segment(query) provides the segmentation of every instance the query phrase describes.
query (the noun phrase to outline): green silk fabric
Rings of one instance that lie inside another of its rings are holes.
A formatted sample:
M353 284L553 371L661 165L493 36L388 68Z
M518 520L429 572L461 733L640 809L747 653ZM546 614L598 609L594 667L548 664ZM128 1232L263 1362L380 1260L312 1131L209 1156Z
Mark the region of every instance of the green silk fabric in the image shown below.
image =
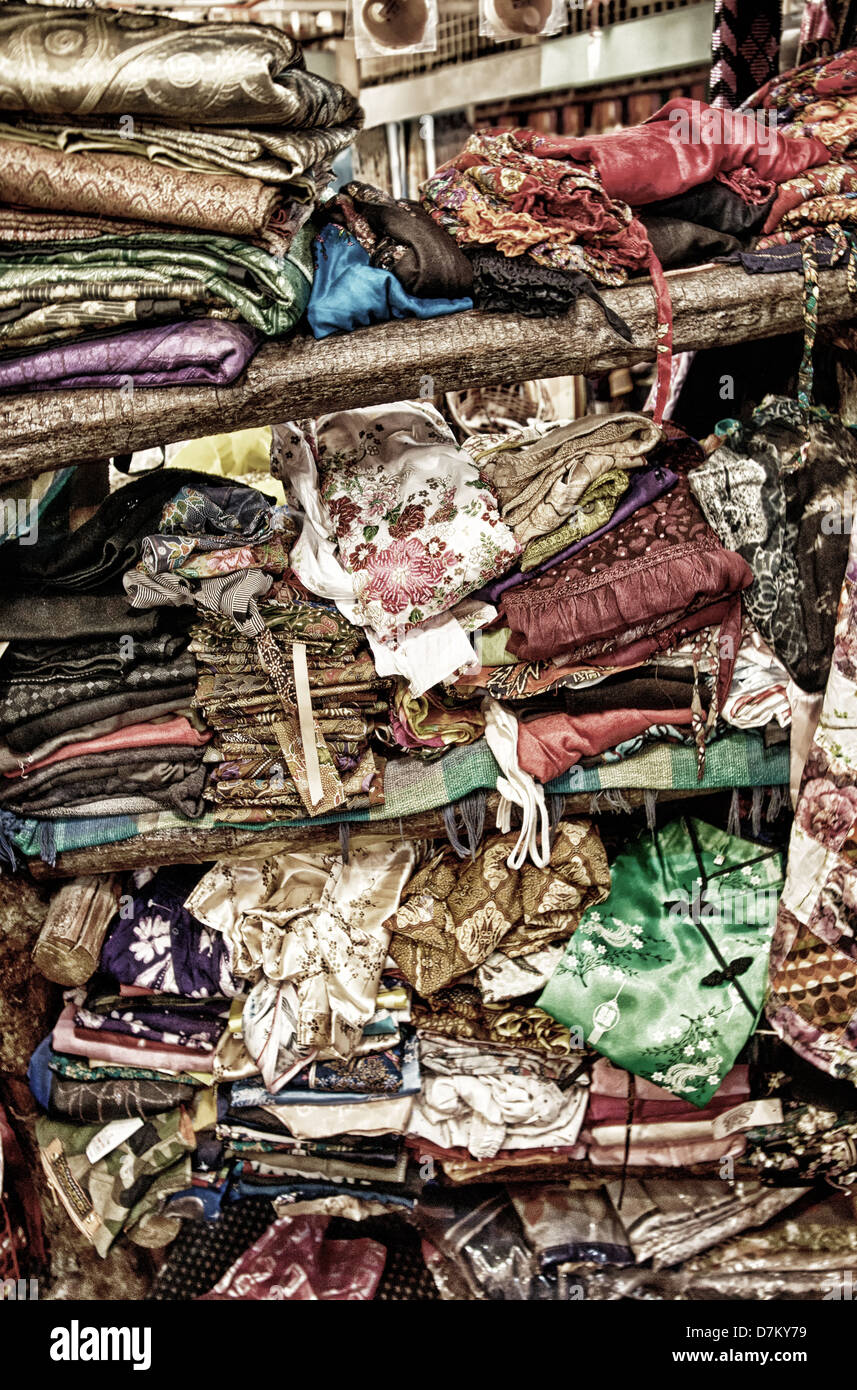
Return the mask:
M618 855L612 867L611 893L604 904L588 909L538 1003L553 1017L573 1029L613 1063L700 1107L706 1105L735 1061L757 1021L764 999L769 952L784 875L780 853L732 836L699 821L682 818L653 834L645 833Z

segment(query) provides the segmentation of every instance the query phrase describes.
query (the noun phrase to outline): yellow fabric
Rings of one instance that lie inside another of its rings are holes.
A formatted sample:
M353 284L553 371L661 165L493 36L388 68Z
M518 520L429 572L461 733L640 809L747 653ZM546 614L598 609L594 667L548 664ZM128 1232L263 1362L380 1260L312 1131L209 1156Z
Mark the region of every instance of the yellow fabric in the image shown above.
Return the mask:
M270 427L259 427L206 437L190 441L179 448L169 462L167 467L194 469L226 478L243 481L257 488L282 505L286 500L282 483L270 475L271 431Z
M214 1126L217 1120L217 1099L216 1090L213 1088L197 1091L194 1097L190 1112L191 1124L195 1133Z

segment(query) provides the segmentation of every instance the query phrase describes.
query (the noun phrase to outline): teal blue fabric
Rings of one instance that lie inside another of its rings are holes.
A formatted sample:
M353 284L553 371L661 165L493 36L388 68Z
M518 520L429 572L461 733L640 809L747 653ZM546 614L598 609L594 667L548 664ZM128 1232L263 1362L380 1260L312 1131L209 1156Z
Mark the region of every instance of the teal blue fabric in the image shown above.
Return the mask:
M307 312L308 321L315 338L322 338L336 332L407 317L429 319L473 308L472 299L418 298L408 293L392 272L371 266L369 255L363 246L345 230L334 224L327 224L313 243L315 275Z

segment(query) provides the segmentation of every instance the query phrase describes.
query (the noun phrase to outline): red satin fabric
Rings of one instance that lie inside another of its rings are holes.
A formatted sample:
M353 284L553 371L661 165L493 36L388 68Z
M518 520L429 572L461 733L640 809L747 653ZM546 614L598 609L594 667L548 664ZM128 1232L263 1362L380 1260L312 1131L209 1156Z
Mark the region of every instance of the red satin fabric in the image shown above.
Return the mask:
M651 726L666 723L689 726L692 722L692 711L688 709L675 711L615 710L579 715L561 713L551 714L519 725L517 753L520 767L541 782L546 782L566 771L583 757L591 757L643 732Z
M817 139L788 138L771 128L765 130L763 142L749 119L721 129L725 138L715 140L679 138L683 128L678 116L683 116L692 134L695 121L704 136L708 123L724 117L705 104L682 98L667 103L648 122L606 135L580 138L543 135L533 131L515 133L519 140L529 137L533 153L549 158L565 158L597 165L607 195L635 207L677 196L720 175L749 165L761 178L778 184L830 158L827 148Z

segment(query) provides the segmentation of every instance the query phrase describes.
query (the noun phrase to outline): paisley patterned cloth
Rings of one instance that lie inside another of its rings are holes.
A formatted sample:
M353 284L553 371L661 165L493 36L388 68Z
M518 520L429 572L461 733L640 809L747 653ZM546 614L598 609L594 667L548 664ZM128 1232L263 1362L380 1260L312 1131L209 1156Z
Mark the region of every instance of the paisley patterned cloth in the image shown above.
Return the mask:
M606 194L596 168L582 159L549 158L543 151L546 139L529 130L471 135L460 155L443 166L421 188L425 210L463 246L494 247L510 258L528 254L537 264L586 273L600 284L623 285L630 271L645 269L649 259L648 238L627 203L615 202Z
M488 837L471 861L461 864L450 845L444 846L413 875L403 894L401 905L389 924L393 934L389 952L420 995L430 996L488 959L500 945L507 956L526 955L574 931L585 907L605 899L609 883L606 855L596 830L586 819L559 823L548 868L540 869L527 862L521 869L510 869L506 861L516 842L518 833Z
M322 498L333 521L342 563L355 579L355 619L387 641L403 635L408 629L453 608L457 602L510 567L520 550L510 529L502 523L495 502L464 451L459 449L448 426L433 407L409 403L324 416L319 422L319 471Z
M768 955L782 879L780 856L694 820L685 819L671 823L664 831L640 838L619 854L612 867L612 889L604 908L589 908L548 986L539 998L539 1006L568 1026L581 1029L585 1040L617 1065L702 1108L714 1095L756 1024L762 1006Z
M857 93L857 49L851 49L836 54L831 58L823 57L812 60L773 78L746 99L744 104L747 109L765 109L796 113L800 112L820 99L835 96L845 96Z
M753 573L753 583L744 593L745 606L754 623L800 687L811 692L821 687L832 656L836 606L848 553L851 515L857 483L857 440L839 419L821 411L807 417L793 400L769 397L756 409L750 427L730 426L728 440L689 476L690 487L722 543L743 556Z
M206 22L189 23L158 14L103 10L80 10L14 3L3 6L0 16L0 109L66 116L142 116L203 125L241 124L303 128L359 125L361 113L355 98L342 88L306 71L298 44L281 30L251 23Z
M792 227L800 224L805 220L816 220L812 213L815 203L834 195L846 195L857 192L857 168L851 163L837 161L808 170L780 185L773 204L762 229L762 235L766 236L783 226Z

